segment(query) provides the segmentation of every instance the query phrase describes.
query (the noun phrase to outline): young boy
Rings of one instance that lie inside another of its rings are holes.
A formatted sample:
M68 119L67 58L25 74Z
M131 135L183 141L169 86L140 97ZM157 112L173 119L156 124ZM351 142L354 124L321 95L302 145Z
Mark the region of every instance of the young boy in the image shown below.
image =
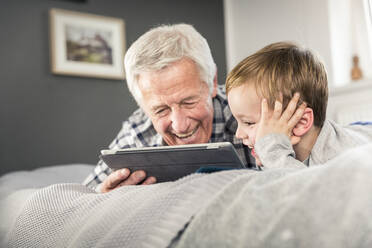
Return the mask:
M226 90L231 111L238 122L237 137L242 139L244 144L250 147L258 165L263 165L267 168L282 167L302 167L322 164L340 154L349 148L372 142L372 126L351 126L343 127L331 121L326 119L326 111L328 96L327 75L323 65L309 50L303 49L291 43L279 42L267 46L242 61L229 73L226 83Z

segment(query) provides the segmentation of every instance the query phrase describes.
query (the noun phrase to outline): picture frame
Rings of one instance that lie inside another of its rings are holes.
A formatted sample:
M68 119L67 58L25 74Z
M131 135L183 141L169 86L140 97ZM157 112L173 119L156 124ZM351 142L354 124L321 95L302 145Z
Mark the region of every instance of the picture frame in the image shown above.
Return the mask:
M125 39L125 24L123 19L60 9L53 8L49 10L51 71L55 74L114 79L121 80L125 78L124 67Z

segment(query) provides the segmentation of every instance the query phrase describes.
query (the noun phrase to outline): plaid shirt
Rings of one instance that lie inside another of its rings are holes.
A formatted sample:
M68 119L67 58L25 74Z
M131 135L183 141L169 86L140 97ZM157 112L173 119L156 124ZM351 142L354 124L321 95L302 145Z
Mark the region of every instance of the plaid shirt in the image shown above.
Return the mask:
M232 143L236 149L242 161L245 162L248 168L256 168L255 160L251 154L248 147L242 144L242 140L235 138L235 132L237 127L237 123L230 110L227 102L224 87L220 85L218 88L217 94L213 101L214 113L212 134L209 143L216 142L222 142L227 141ZM160 134L157 133L153 126L151 121L141 109L137 109L123 124L122 128L117 136L110 145L108 149L121 149L135 147L146 147L166 145L163 140ZM84 180L83 184L93 188L99 184L111 173L111 169L101 160L100 160L92 173Z

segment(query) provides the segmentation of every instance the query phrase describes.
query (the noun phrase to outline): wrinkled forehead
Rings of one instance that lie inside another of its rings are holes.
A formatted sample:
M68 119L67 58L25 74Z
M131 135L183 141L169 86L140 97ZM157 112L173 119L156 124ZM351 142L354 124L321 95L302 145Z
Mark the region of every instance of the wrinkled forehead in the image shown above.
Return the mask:
M178 84L168 87L157 87L150 89L145 89L140 92L142 92L143 100L149 103L161 103L168 104L180 102L189 99L194 99L199 98L205 95L208 91L206 84L200 84L196 87L183 87Z
M182 101L197 100L201 98L207 99L209 95L209 92L207 84L199 80L191 78L180 78L172 80L172 79L167 80L164 78L151 82L151 78L147 83L144 77L143 83L139 83L142 96L142 101L146 106L151 108L155 105L165 105L169 106L175 104L181 103Z

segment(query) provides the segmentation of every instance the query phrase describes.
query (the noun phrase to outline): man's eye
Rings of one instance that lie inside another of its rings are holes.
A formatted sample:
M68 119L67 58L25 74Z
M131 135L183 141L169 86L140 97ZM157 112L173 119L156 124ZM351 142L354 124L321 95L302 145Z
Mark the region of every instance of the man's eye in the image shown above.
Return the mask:
M160 110L155 111L155 115L161 115L165 113L167 109L168 108L161 108L163 109L158 109Z
M197 102L183 102L184 105L190 106L195 104Z

